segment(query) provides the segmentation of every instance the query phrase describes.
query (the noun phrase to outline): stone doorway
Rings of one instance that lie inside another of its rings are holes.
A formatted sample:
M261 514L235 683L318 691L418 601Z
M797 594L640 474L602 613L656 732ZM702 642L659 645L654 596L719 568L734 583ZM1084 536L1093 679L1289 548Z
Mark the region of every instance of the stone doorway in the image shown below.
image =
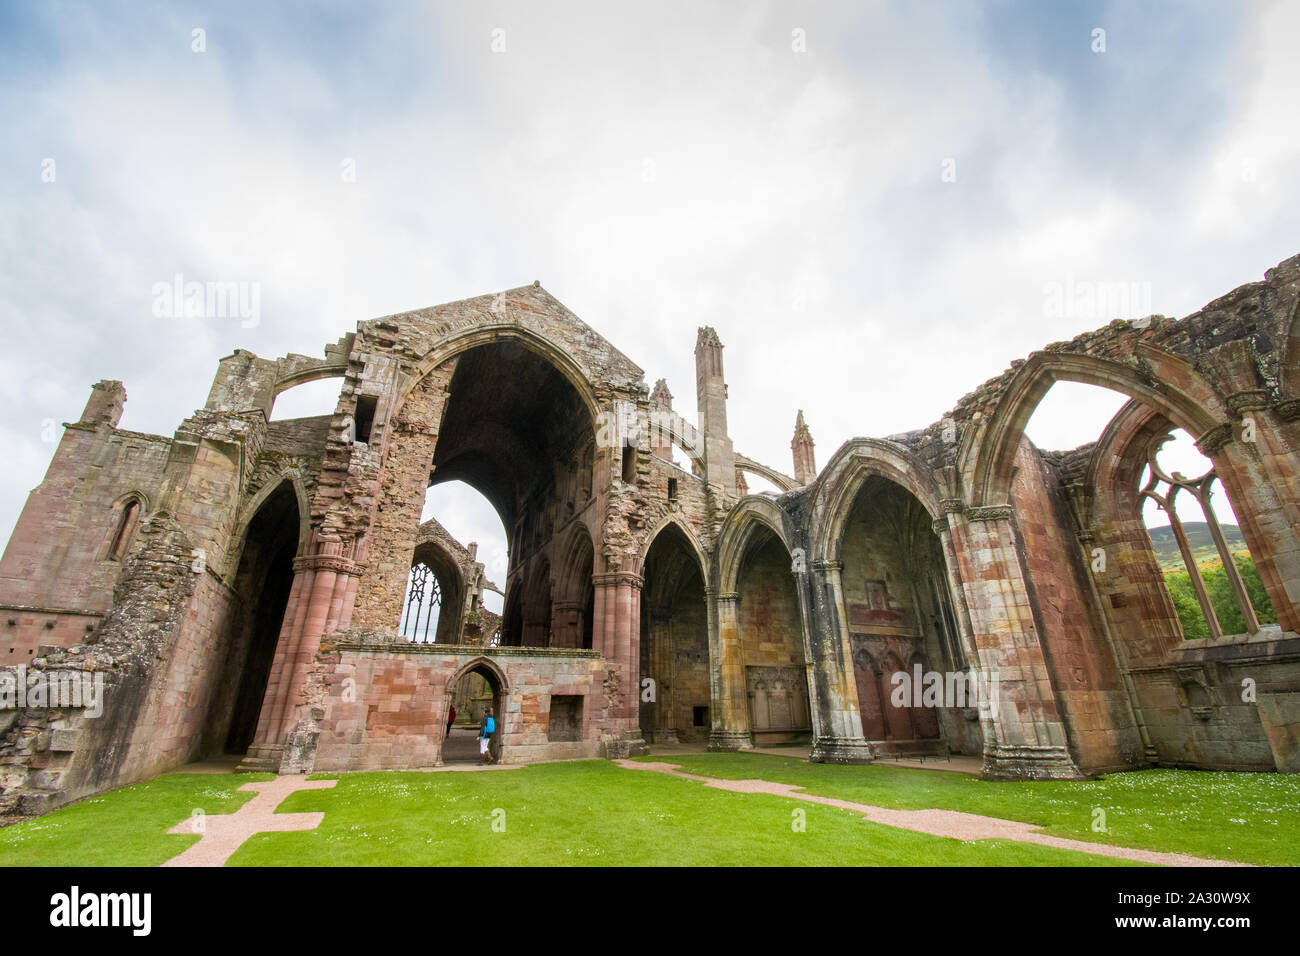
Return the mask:
M448 704L456 708L456 720L442 742L442 764L478 764L480 760L478 733L485 708L490 706L496 721L496 729L488 749L497 763L502 762L505 716L504 712L508 697L503 690L503 682L495 668L485 661L460 670L448 684Z

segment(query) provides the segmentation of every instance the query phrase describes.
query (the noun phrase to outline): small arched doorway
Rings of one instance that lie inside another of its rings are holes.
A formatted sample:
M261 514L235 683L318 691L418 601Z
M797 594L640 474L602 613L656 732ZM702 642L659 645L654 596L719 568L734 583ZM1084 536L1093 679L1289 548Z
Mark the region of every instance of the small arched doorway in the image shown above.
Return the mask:
M479 658L461 668L449 679L445 689L444 729L451 707L455 708L455 720L443 740L441 760L443 764L475 764L480 762L478 736L485 708L491 707L496 726L489 747L494 762L501 764L505 731L505 712L508 695L505 677L496 665L486 658Z

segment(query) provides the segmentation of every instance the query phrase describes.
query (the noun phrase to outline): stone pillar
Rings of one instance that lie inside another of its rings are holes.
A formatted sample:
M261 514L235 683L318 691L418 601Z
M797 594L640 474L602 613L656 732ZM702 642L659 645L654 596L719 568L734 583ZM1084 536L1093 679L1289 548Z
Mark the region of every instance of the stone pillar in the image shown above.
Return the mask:
M654 728L654 743L677 743L674 664L675 660L671 614L667 609L657 608L650 613L650 629L652 673L648 676L654 677L656 690Z
M336 538L318 541L319 553L294 560L295 575L253 743L239 769L278 772L309 772L314 758L315 734L308 682L323 636L346 626L350 613L349 597L356 594L356 582L362 568L341 554L342 545Z
M996 700L980 707L982 719L986 713L984 777L992 779L1082 779L1069 751L1064 723L1059 712L1029 598L1010 505L967 508L961 516L950 514L953 549L959 565L973 636L974 665L983 690L996 680Z
M643 752L645 747L639 727L640 633L640 594L642 579L634 573L617 571L593 575L596 597L597 620L592 642L619 677L620 683L619 699L611 715L610 733L617 737L617 743L606 743L608 756L623 756Z
M815 563L812 573L796 569L796 589L799 599L814 744L809 758L814 762L869 763L874 757L874 752L864 737L857 697L849 635L845 616L841 577L842 564L836 560Z
M738 628L738 595L733 592L718 595L714 601L712 588L705 588L706 604L709 609L709 622L711 705L711 728L708 751L730 751L753 749L748 706L748 698Z

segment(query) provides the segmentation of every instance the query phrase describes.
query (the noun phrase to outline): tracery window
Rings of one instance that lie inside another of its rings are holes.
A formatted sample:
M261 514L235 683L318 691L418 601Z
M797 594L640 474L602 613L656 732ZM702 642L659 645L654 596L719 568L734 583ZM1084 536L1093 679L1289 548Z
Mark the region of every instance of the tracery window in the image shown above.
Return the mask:
M441 593L436 576L427 564L417 562L410 572L401 632L409 641L417 643L433 643L436 637L438 617L440 613Z
M1212 497L1219 480L1212 462L1200 476L1190 478L1179 471L1163 467L1159 459L1161 448L1175 438L1173 434L1156 436L1148 448L1147 464L1138 498L1151 500L1166 516L1210 638L1220 638L1225 634L1220 613L1225 607L1224 599L1216 602L1211 588L1207 586L1207 574L1224 577L1247 634L1259 633L1261 624L1238 562L1245 564L1250 560L1243 547L1231 548L1212 502ZM1204 530L1197 526L1195 530L1203 536L1207 531L1219 564L1214 563L1214 552L1205 557L1211 546L1204 541L1193 541L1186 522L1186 505L1180 518L1179 495L1190 498L1195 502L1196 510L1204 519ZM1187 631L1186 613L1179 610ZM1173 594L1175 605L1179 603L1178 595Z

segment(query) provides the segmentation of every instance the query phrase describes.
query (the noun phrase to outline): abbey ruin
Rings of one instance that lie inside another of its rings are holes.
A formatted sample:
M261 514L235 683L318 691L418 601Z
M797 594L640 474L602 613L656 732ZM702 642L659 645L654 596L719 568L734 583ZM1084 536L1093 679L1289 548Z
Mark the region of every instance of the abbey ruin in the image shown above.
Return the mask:
M1068 779L1146 766L1300 771L1300 256L1182 319L1121 320L1033 353L960 400L941 420L909 433L847 441L818 470L810 430L796 410L790 472L749 458L730 439L723 344L714 328L700 328L695 350L698 422L677 414L671 393L538 285L366 321L318 355L265 358L240 350L220 361L207 401L169 437L118 429L127 394L119 381L98 382L79 421L68 424L43 482L31 494L0 563L0 813L32 813L213 755L240 754L243 769L288 773L439 766L449 703L473 674L501 714L493 749L504 763L642 753L647 743L697 742L719 751L804 741L809 760L860 764L895 754L979 754L989 779ZM1228 571L1246 630L1229 634L1203 599L1210 637L1187 641L1139 511L1148 495L1199 494L1215 483L1230 501L1278 623L1262 624L1239 577ZM492 502L507 532L509 561L500 620L481 605L488 582L475 554L420 514L429 486L457 479ZM1040 399L1059 380L1103 386L1131 397L1094 443L1065 452L1035 448L1023 432ZM990 701L892 699L898 673L997 678ZM298 384L329 378L340 386L333 415L271 421L275 397ZM1153 467L1155 451L1174 428L1186 431L1214 466L1203 483ZM103 685L101 714L57 691L51 675L95 676ZM760 475L783 493L748 494L745 476Z

